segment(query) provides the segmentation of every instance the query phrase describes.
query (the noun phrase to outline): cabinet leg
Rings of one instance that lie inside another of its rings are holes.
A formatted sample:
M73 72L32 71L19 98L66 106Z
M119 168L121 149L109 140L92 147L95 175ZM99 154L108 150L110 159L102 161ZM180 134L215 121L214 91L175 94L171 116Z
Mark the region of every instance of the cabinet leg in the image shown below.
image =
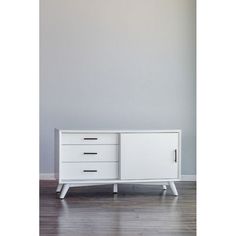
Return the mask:
M113 187L113 193L118 193L118 184L114 184Z
M70 184L64 184L60 195L60 199L63 199L68 191L70 186L68 185Z
M61 192L63 185L64 184L58 184L56 189L56 193L57 193Z
M172 181L170 182L169 183L170 187L173 193L173 195L178 196L178 193L174 182Z
M167 186L165 185L161 186L163 187L163 190L167 190Z

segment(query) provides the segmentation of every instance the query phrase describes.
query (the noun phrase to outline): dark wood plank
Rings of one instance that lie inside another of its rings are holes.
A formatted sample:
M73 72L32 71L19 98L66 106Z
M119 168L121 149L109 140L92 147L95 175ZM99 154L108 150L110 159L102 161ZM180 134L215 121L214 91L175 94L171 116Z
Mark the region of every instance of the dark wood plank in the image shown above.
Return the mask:
M162 191L161 186L145 185L119 185L119 193L115 195L112 194L112 185L83 187L79 188L70 189L68 194L64 200L60 200L55 192L56 186L56 181L40 181L40 236L76 236L80 235L85 236L107 236L146 235L151 236L161 235L165 236L172 235L179 235L183 236L188 235L196 235L196 186L195 182L180 182L176 184L179 193L178 197L171 196L171 190Z

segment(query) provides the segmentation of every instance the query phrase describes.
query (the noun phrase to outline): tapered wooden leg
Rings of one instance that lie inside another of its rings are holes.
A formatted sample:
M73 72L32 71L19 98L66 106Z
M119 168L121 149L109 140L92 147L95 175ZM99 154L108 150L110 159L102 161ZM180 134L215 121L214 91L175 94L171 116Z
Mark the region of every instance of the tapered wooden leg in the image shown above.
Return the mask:
M70 186L68 185L70 184L64 184L62 190L60 194L60 199L63 199L68 191Z
M114 184L113 187L113 193L118 193L118 184Z
M165 185L163 185L163 190L167 190L167 186Z
M170 182L169 183L170 187L173 193L173 195L178 196L178 193L174 182L172 181Z
M64 184L58 184L57 186L56 193L57 193L61 192L63 185Z

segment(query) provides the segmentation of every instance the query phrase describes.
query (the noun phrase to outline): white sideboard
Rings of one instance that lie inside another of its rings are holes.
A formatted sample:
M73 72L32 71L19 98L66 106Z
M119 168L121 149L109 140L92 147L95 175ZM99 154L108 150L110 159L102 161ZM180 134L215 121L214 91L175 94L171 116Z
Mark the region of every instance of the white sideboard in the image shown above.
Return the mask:
M178 196L174 181L180 180L181 176L181 130L85 130L61 130L55 129L55 170L58 181L58 186L56 191L60 194L60 199L64 198L70 187L74 187L96 185L113 184L113 192L118 193L118 184L138 183L141 184L153 184L163 185L164 191L169 185L174 195Z

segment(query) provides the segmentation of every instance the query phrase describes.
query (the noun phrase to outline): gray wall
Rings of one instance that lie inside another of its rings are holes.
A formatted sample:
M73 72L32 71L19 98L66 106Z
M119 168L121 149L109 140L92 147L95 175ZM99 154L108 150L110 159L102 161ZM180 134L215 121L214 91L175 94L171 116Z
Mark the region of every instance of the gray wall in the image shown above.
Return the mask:
M196 144L196 115L195 42L195 0L41 0L40 39L40 158L40 173L52 173L54 169L54 128L79 129L182 129L183 133L182 148L182 174L195 174Z

